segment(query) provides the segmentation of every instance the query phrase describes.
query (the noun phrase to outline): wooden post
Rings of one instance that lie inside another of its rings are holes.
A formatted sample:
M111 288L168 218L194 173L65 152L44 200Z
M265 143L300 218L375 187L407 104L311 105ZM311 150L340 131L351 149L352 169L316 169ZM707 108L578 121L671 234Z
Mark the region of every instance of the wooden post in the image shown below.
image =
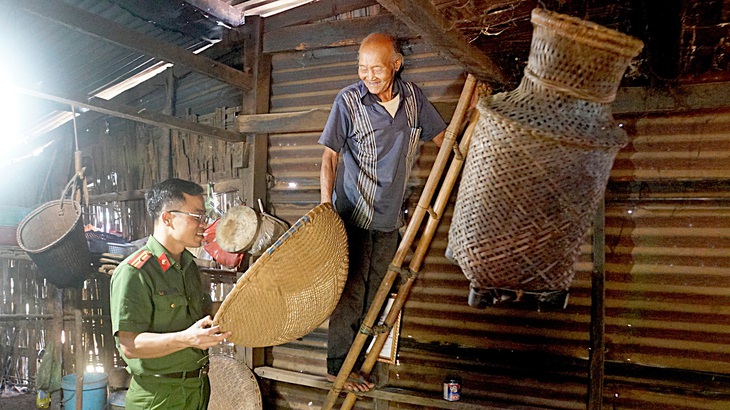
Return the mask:
M605 335L605 243L605 201L601 198L594 222L592 247L594 267L592 273L590 343L589 360L589 384L587 410L598 410L602 409L603 394Z
M242 101L242 114L268 114L271 76L271 56L263 53L263 20L258 16L248 16L244 28L244 53L243 57L245 70L252 70L254 82L254 90L244 93ZM241 197L248 206L255 207L259 199L264 203L264 207L268 208L266 173L267 173L268 151L268 134L246 134L246 142L249 146L248 164L244 164L244 174L241 179L242 186L239 192Z
M63 370L63 352L62 335L64 326L63 293L62 289L57 289L53 285L52 312L54 319L51 326L51 337L53 337L55 342L55 353L59 361L59 365ZM54 410L60 410L61 406L61 391L49 392L51 399L51 408Z
M83 351L82 340L83 323L80 309L74 309L75 323L75 329L76 337L75 336L76 375L75 410L83 410L83 392L84 378L85 356Z
M157 159L160 173L159 177L159 181L163 181L173 176L171 157L171 136L172 130L168 128L161 128L159 143L159 151L160 155ZM162 111L163 114L173 116L175 115L175 104L177 85L173 67L166 68L166 84L165 105Z

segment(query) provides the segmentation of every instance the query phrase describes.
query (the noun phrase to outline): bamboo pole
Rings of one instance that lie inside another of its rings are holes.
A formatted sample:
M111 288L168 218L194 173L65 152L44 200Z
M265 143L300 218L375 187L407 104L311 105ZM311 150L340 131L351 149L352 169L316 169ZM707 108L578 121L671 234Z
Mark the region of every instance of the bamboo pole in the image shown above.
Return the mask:
M370 307L364 319L359 332L356 336L344 363L335 380L322 406L322 410L330 410L334 405L361 352L380 311L399 272L410 247L423 220L430 207L431 200L448 161L455 143L456 137L460 131L477 83L475 77L469 74L465 82L464 87L451 121L445 132L445 136L414 213L392 262ZM376 356L381 352L374 349L370 352ZM348 396L354 396L351 392Z

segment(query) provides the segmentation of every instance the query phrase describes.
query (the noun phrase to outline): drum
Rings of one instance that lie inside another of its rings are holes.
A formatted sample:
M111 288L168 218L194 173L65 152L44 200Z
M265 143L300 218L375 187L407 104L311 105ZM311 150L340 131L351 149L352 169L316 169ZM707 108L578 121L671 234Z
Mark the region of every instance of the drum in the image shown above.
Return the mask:
M288 228L288 224L284 221L246 206L241 205L231 208L220 218L216 232L217 243L224 251L236 253L247 252L253 256L259 256L281 236Z

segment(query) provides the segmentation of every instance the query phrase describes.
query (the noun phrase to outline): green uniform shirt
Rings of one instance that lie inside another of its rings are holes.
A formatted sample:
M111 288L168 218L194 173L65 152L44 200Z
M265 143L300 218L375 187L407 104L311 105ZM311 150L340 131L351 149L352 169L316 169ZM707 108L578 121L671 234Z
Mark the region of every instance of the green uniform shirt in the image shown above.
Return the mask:
M145 246L126 259L115 270L111 280L111 311L112 329L118 349L119 345L118 331L125 331L139 333L147 332L158 333L168 333L184 330L203 317L206 293L202 290L198 267L193 261L193 256L187 249L182 253L180 262L174 260L167 254L165 248L151 235ZM207 355L202 349L186 348L163 357L150 359L129 359L119 350L128 367L128 371L134 375L145 375L163 374L195 370L207 363ZM139 256L146 250L152 253L146 261L139 263ZM139 267L131 266L130 262Z

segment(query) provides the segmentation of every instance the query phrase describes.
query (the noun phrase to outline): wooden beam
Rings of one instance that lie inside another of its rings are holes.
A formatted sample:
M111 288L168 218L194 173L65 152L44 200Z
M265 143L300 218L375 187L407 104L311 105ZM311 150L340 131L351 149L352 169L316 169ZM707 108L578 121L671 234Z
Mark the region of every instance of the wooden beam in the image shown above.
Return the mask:
M106 100L95 98L91 99L85 98L59 96L23 88L15 87L12 91L44 99L84 108L94 111L151 125L209 137L230 142L244 142L244 136L237 132L192 122L172 116L159 113L149 112L139 108L115 103Z
M350 45L358 45L369 33L385 31L400 39L416 37L414 32L402 24L392 14L379 15L354 19L333 21L288 27L266 33L264 37L264 53L273 53L299 50L303 50Z
M327 109L313 109L302 111L267 114L249 115L239 115L237 119L237 128L240 133L258 133L265 134L322 131L325 126L331 109ZM435 102L433 105L443 118L451 118L454 112L456 104L455 102Z
M238 131L244 133L260 133L264 134L297 132L318 131L323 130L329 115L330 109L310 109L312 110L303 111L269 114L247 115L240 115L237 119Z
M464 399L452 402L443 400L441 395L414 390L389 387L378 387L368 392L359 393L360 396L386 400L395 403L411 404L417 407L425 407L458 410L507 410L511 409L518 410L545 410L545 408L527 405L499 403L483 400L474 400ZM270 367L262 367L254 368L255 374L264 379L273 380L300 386L305 386L328 391L332 385L324 376L313 375Z
M244 24L245 18L243 11L232 6L220 0L185 0L186 2L199 9L219 19L224 23L233 27L237 27Z
M110 202L121 201L144 200L146 189L142 189L140 190L136 190L121 192L115 192L93 195L89 195L89 203L92 204L105 203Z
M101 16L69 5L59 0L25 0L15 4L33 14L60 24L74 30L160 59L169 62L186 66L204 75L242 89L250 90L254 87L251 75L203 56L195 54L176 45L147 36Z
M378 4L376 0L320 0L280 13L271 16L264 19L264 28L265 32L273 31L285 27L310 23L330 17Z
M442 14L430 0L376 0L425 40L436 48L443 54L452 58L464 67L469 72L481 80L505 85L509 80L502 70L487 56L475 46L469 43L454 25L444 20Z
M633 114L644 115L648 113L675 112L709 109L719 109L730 108L730 102L728 98L730 94L730 82L719 82L690 84L667 87L621 87L617 92L616 100L612 104L613 114Z

